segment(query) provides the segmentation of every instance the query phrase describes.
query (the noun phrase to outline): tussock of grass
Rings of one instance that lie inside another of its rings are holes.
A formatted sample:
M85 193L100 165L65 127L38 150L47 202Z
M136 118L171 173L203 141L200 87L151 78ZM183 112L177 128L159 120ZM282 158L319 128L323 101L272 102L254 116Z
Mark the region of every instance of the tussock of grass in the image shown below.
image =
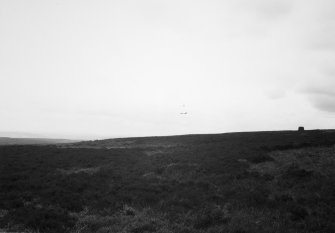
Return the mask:
M58 169L58 171L62 174L68 175L82 173L86 173L91 175L99 171L100 169L100 167L93 167L89 168L73 168L65 170L66 169Z

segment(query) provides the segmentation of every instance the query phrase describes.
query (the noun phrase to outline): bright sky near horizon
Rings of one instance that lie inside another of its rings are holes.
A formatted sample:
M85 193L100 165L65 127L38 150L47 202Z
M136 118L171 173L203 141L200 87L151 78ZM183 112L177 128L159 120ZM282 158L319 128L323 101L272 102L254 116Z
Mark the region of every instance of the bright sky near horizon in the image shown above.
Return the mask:
M127 136L167 135L197 133L220 133L232 131L247 131L297 129L301 124L307 128L335 128L335 1L331 0L110 0L89 1L85 0L31 0L1 0L0 8L0 131L19 134L23 132L46 137L59 137L88 139Z

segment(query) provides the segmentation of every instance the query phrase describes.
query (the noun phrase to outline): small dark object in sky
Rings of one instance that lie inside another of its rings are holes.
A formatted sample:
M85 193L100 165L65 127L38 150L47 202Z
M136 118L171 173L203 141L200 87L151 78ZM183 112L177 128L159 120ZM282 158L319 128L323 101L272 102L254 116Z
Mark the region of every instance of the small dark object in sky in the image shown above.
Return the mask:
M300 126L298 129L299 132L303 132L304 131L304 127Z

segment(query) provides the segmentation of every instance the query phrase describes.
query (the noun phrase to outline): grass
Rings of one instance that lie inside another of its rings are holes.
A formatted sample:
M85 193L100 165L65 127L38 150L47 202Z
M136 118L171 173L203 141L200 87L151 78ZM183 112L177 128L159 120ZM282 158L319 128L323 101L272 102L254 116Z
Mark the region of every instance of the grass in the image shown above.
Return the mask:
M28 232L68 233L111 232L213 233L217 232L246 233L293 232L322 233L335 232L333 221L335 217L335 169L335 132L327 131L307 131L303 133L285 132L264 132L211 135L197 135L166 137L139 138L84 142L67 146L0 146L0 228L11 230L24 230Z

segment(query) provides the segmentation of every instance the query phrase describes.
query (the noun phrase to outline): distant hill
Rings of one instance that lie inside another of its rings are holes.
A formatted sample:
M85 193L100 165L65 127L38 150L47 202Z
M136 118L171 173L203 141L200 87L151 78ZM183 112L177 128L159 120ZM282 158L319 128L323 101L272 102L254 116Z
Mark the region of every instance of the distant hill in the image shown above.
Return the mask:
M335 139L335 130L305 130L304 132L292 131L269 131L247 132L239 132L216 134L195 134L187 135L165 136L141 137L119 138L99 140L89 141L82 141L71 144L64 145L65 147L86 148L96 148L94 149L103 148L107 149L120 148L139 148L158 147L167 148L181 145L188 146L192 146L202 144L217 144L226 143L237 144L242 143L251 145L256 144L258 147L260 143L264 147L285 147L286 145L290 145L290 147L297 147L309 145L313 146L333 144Z
M18 138L4 137L0 137L0 145L36 145L40 144L42 145L49 144L53 144L70 143L79 142L75 140L61 139L57 139L39 138Z

